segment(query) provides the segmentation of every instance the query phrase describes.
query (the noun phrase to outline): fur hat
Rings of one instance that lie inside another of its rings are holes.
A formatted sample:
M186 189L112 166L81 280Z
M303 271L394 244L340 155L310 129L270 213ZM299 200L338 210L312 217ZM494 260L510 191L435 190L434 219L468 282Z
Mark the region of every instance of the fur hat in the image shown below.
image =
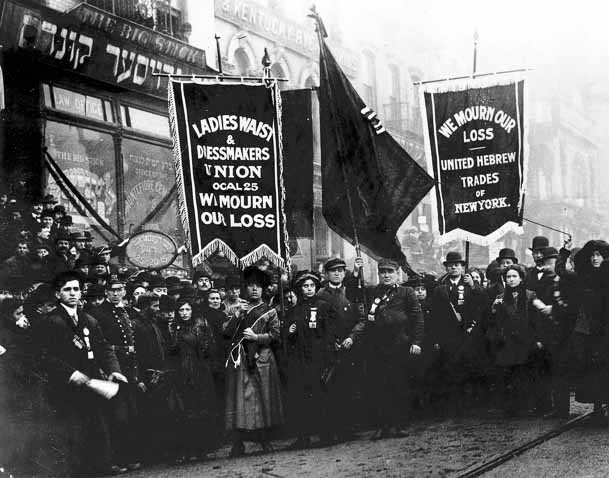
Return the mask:
M257 266L251 266L244 269L243 274L243 281L245 284L252 283L256 283L260 284L264 289L271 284L271 278L269 274L265 271L260 270Z

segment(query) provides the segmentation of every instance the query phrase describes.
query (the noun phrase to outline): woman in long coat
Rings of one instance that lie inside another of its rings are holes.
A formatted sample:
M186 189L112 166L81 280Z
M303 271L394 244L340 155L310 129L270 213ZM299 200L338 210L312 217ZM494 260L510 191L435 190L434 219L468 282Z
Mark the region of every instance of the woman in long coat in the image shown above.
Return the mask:
M322 428L325 418L324 413L324 392L322 386L322 376L332 357L334 345L329 327L327 312L323 301L316 297L316 293L322 283L318 275L308 271L303 271L294 279L294 288L298 297L297 305L290 310L287 317L288 335L288 387L289 423L293 426L298 438L289 448L309 447L311 435L323 432Z
M212 441L217 435L213 427L216 407L216 401L214 383L212 372L212 363L215 347L212 329L204 319L193 315L193 304L191 298L185 298L178 301L176 308L177 319L173 326L173 340L170 352L175 358L176 371L175 376L175 382L179 398L178 430L180 434L180 443L176 444L183 455L177 460L182 461L186 458L193 460L200 456L204 456L214 445Z
M534 353L543 347L537 336L539 312L546 309L546 305L536 297L534 292L526 289L524 283L525 271L520 265L510 265L504 270L503 275L506 285L503 293L497 295L493 303L487 332L487 336L494 353L494 361L502 387L504 408L510 413L521 410L527 410L529 405L527 397L534 375L532 369L533 364L532 359Z
M229 321L225 330L225 335L230 338L231 345L226 365L226 429L233 433L233 444L230 456L239 456L245 454L244 439L260 442L263 451L270 451L270 433L273 428L283 424L283 408L277 364L271 346L279 342L280 334L280 323L275 309L262 301L262 291L271 283L267 273L255 267L250 267L244 270L245 294L249 304Z
M565 248L561 249L561 256L557 262L556 269L562 283L569 284L572 290L570 294L571 300L567 299L569 308L574 311L574 323L569 350L570 376L575 379L576 389L576 398L577 402L593 403L595 412L599 417L602 412L602 404L609 403L609 353L607 349L609 342L609 335L607 318L609 294L609 262L605 259L609 258L609 244L601 240L592 240L587 242L574 258L575 271L570 272L565 269L565 260L569 253Z

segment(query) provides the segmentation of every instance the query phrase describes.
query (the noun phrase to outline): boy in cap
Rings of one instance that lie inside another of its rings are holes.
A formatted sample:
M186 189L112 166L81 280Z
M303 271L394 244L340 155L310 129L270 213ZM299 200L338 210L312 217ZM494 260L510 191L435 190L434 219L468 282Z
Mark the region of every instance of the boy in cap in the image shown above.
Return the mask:
M328 323L332 333L335 350L340 352L341 359L335 370L333 383L328 386L328 406L330 410L326 433L321 438L321 444L330 445L336 441L346 441L354 438L352 429L354 409L356 405L356 398L361 396L362 369L358 354L352 348L360 339L364 330L366 322L358 304L350 300L351 292L344 283L346 272L346 264L344 260L339 258L332 258L325 263L324 268L329 281L321 288L317 294L318 299L324 303L328 311Z

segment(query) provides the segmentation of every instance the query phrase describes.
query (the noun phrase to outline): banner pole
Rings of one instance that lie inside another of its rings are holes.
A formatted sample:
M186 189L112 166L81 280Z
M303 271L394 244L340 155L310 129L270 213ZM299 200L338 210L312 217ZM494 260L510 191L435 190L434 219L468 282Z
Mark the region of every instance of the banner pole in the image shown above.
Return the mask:
M474 42L473 55L473 66L472 75L475 76L477 68L477 47L479 38L477 28L475 28L473 38ZM470 256L470 241L465 241L465 264L466 272L469 268Z
M220 43L219 41L221 37L218 35L216 33L214 37L216 42L217 62L218 70L220 75L223 75L222 60L220 47Z

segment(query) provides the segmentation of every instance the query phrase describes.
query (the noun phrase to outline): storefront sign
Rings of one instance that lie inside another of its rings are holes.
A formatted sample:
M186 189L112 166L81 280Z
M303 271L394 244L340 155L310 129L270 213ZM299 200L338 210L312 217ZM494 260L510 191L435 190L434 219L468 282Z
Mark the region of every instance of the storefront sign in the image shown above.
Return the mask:
M89 6L81 5L70 13L62 14L47 8L31 9L7 0L0 27L0 42L5 50L16 49L31 51L39 55L41 60L108 83L166 98L167 79L154 74L202 74L206 72L204 52L160 34Z
M244 0L215 0L215 16L221 18L278 43L299 53L316 58L318 54L318 45L312 21L308 29L297 23L279 16L271 10L263 7L254 1Z
M125 251L128 260L134 265L139 268L154 270L162 269L172 264L178 255L176 243L171 237L166 234L156 231L143 231L129 238Z
M499 80L495 77L469 80L464 82L430 83L424 87L422 103L426 128L426 142L427 156L437 181L436 194L439 228L442 242L458 239L465 240L484 246L496 241L508 231L521 231L526 167L525 129L523 105L524 80Z
M246 267L264 256L279 266L286 266L286 237L283 198L280 97L276 83L270 88L263 84L199 84L188 81L180 82L174 80L169 87L170 112L175 148L175 156L180 215L189 239L194 267L219 250L236 266Z

